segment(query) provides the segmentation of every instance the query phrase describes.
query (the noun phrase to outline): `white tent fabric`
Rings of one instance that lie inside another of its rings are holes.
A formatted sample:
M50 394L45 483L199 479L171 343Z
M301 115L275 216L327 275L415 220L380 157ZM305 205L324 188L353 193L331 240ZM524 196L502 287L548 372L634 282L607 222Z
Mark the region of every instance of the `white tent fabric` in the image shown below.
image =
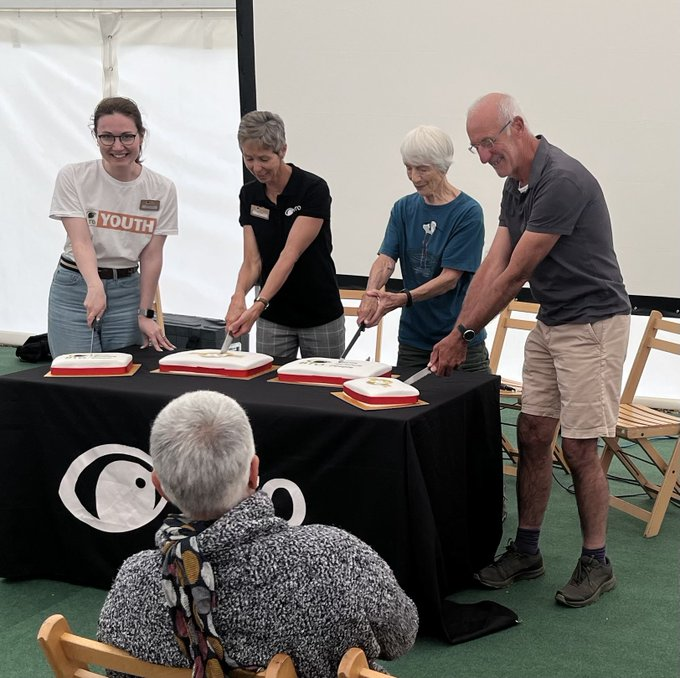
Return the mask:
M171 178L177 184L180 209L180 236L168 238L161 287L166 312L223 318L241 260L242 238L238 218L238 189L242 182L242 165L235 136L240 117L234 12L59 12L49 13L0 13L0 82L4 95L0 100L0 127L3 131L0 170L5 224L0 231L0 326L5 331L45 332L48 288L65 236L62 224L47 217L56 173L63 164L95 158L98 152L88 126L95 104L104 96L119 94L137 100L149 131L143 155L149 167Z

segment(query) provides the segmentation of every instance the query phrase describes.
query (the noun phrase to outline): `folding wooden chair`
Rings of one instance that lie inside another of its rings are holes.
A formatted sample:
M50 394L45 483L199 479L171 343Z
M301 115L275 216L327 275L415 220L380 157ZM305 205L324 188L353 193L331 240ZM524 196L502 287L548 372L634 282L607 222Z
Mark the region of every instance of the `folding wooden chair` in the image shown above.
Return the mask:
M652 349L680 356L680 323L665 319L659 311L652 311L621 397L621 401L615 437L603 438L605 445L601 460L603 468L607 474L614 456L619 460L652 501L651 511L622 498L610 495L609 505L646 522L644 537L657 536L671 500L680 502L680 484L677 479L680 466L680 418L633 402L637 388ZM651 472L660 474L660 483L649 479L640 468L640 461L619 445L619 438L635 443L634 449L643 449L652 464ZM654 446L651 439L660 436L677 438L669 459L665 460ZM673 334L670 338L658 336L659 332Z
M489 358L491 373L497 373L504 343L509 329L515 329L529 331L535 327L539 304L532 302L525 302L515 299L508 304L498 316L498 322ZM500 395L501 399L501 410L508 409L520 411L521 407L522 381L501 377ZM504 474L509 475L516 475L519 451L503 432L502 437L502 448L512 463L504 465ZM553 441L553 458L562 467L565 472L569 472L568 466L557 440L559 428L557 429ZM512 314L521 314L520 317Z
M348 650L343 656L340 662L338 672L338 678L395 678L390 674L383 673L369 668L367 659L363 650L355 647Z
M364 290L356 290L340 288L340 296L343 306L345 317L357 317L359 305L345 302L360 301L364 294ZM383 319L381 319L376 327L376 338L374 355L376 363L380 361L382 340L382 329Z
M73 634L67 621L62 614L54 614L44 621L38 633L38 641L56 678L101 678L101 674L90 670L90 665L95 665L106 669L144 678L191 678L192 672L190 668L180 668L160 665L140 660L126 652L110 645ZM256 673L241 670L232 673L233 678L296 678L296 674L292 661L288 655L280 653L272 658L266 670Z

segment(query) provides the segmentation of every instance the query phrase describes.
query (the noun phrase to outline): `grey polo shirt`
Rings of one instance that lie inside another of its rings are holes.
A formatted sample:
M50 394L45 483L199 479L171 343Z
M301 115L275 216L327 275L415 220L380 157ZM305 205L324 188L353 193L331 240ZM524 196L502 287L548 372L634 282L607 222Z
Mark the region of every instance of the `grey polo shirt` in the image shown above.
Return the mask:
M500 226L508 228L514 249L525 230L560 235L554 247L537 267L529 281L533 296L541 305L538 319L548 325L587 323L630 312L631 307L614 250L610 217L601 187L591 173L580 163L539 135L540 142L531 169L528 190L520 194L517 179L507 178L504 187L499 220Z

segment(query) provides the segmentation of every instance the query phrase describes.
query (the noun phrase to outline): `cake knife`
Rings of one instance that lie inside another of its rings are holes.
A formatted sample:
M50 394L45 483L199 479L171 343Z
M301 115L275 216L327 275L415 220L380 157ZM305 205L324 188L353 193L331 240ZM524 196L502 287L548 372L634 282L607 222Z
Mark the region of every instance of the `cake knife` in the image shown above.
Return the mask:
M227 332L225 339L219 352L223 354L229 351L230 346L234 343L234 338L231 332Z
M362 332L366 329L366 325L362 322L351 340L349 344L341 355L340 360L344 360L346 356L357 340Z
M93 349L95 332L99 332L101 324L101 319L95 318L92 323L91 341L90 354L93 354Z
M411 385L423 378L432 373L429 367L425 367L414 374L403 382L406 384Z

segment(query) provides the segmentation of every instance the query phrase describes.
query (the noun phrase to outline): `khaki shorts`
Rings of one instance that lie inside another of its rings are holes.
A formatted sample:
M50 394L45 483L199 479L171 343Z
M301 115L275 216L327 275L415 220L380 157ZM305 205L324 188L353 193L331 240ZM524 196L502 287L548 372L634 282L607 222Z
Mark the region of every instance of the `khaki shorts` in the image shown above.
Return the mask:
M627 350L630 322L630 315L618 315L607 319L587 324L570 324L551 326L538 322L527 338L524 351L522 409L526 414L560 419L561 435L566 438L585 439L615 435L619 407L623 365Z

